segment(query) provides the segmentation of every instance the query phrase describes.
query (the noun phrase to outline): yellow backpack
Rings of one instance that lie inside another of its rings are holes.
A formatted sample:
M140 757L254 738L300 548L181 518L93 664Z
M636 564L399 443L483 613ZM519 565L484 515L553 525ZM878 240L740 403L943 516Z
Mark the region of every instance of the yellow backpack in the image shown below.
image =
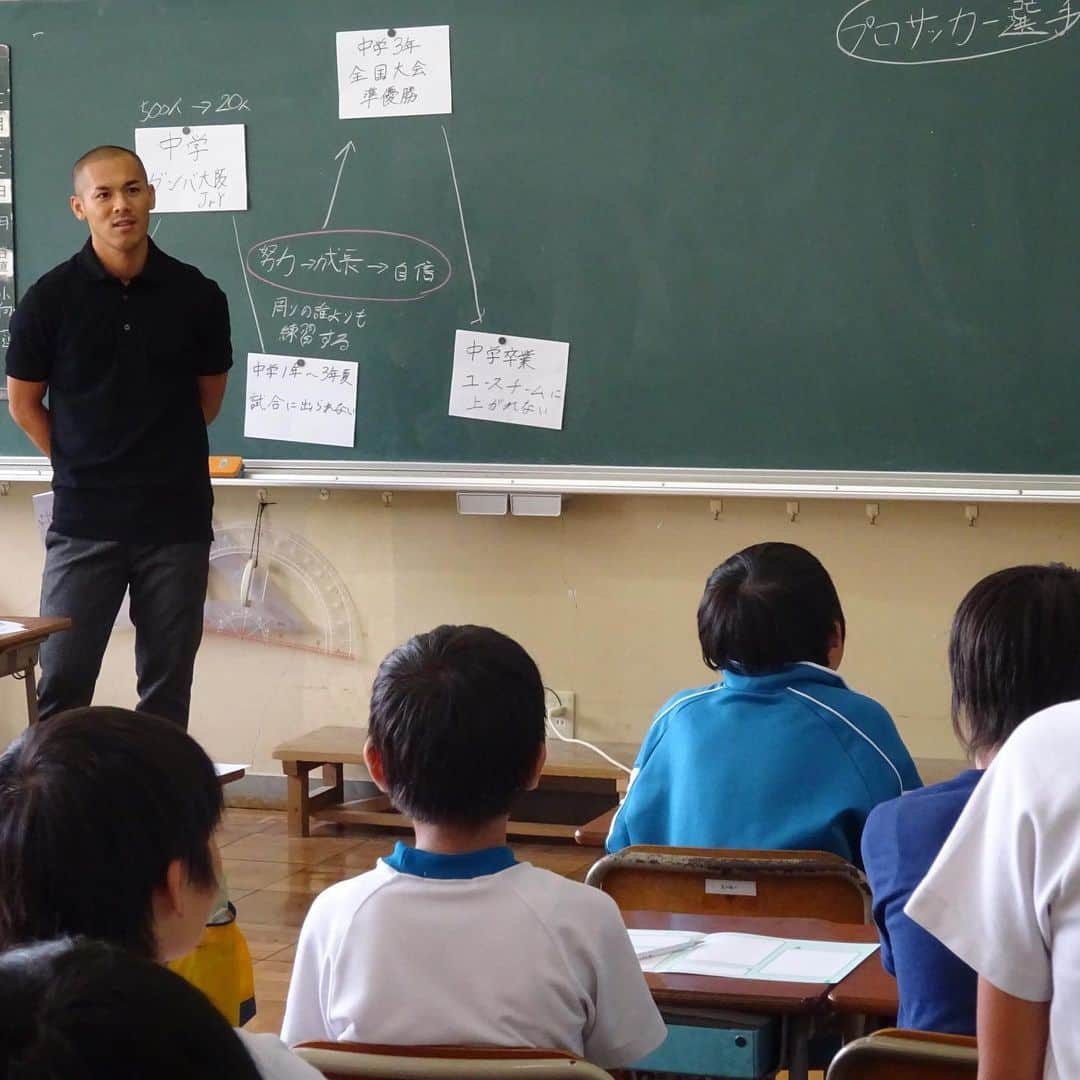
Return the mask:
M241 1026L254 1016L256 1010L252 959L245 939L237 924L235 907L228 903L228 921L216 921L206 926L199 943L192 953L168 963L168 967L204 993L234 1027Z

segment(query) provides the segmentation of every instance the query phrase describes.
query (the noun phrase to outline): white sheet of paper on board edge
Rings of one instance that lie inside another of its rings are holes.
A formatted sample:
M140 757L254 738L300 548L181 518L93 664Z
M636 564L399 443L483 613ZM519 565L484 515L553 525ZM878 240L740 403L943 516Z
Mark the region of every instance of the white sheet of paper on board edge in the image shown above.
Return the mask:
M569 343L499 334L457 330L455 337L449 406L449 415L457 417L561 430L568 365Z
M305 443L354 447L357 393L357 362L254 353L248 353L244 436Z
M248 209L246 158L246 129L244 124L192 124L175 127L135 128L135 149L145 166L150 183L155 187L156 197L155 213L230 211Z
M443 114L452 113L452 100L449 25L346 31L339 31L336 36L339 118L352 119Z

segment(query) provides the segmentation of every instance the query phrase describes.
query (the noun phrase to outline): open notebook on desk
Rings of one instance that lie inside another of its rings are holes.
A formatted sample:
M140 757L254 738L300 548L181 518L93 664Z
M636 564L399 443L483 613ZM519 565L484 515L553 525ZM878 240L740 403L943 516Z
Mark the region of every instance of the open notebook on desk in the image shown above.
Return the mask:
M781 938L733 932L706 934L678 931L630 929L629 933L644 971L668 974L676 973L773 981L825 983L830 984L840 981L880 946L876 943L835 942Z

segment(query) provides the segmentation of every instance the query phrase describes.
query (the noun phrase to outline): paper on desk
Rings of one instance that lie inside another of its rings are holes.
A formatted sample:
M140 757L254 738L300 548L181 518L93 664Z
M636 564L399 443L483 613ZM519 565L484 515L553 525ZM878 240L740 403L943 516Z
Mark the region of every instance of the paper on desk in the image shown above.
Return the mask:
M629 935L639 960L657 957L682 950L701 943L706 935L700 933L685 931L654 929L629 929Z
M788 939L738 933L717 933L706 936L701 943L675 954L658 957L648 970L665 973L678 973L772 981L803 982L832 984L840 981L880 946L876 943L835 942Z
M0 620L0 637L17 633L24 631L27 627L17 622L6 620Z

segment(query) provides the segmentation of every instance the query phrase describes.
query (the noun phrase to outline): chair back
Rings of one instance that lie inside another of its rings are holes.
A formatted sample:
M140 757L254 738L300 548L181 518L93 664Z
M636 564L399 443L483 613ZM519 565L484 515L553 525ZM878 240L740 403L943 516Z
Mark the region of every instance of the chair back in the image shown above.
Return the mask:
M975 1038L965 1036L898 1029L884 1029L845 1045L829 1065L826 1080L970 1080L977 1075L978 1063Z
M816 918L837 922L863 924L870 920L871 892L861 871L837 855L820 851L794 851L686 848L637 845L601 858L590 868L585 881L612 895L621 910L644 910L674 913Z
M345 1042L307 1042L294 1047L294 1053L320 1071L327 1080L347 1080L358 1077L374 1080L536 1080L613 1080L608 1072L565 1051L532 1048L431 1045L404 1046Z

